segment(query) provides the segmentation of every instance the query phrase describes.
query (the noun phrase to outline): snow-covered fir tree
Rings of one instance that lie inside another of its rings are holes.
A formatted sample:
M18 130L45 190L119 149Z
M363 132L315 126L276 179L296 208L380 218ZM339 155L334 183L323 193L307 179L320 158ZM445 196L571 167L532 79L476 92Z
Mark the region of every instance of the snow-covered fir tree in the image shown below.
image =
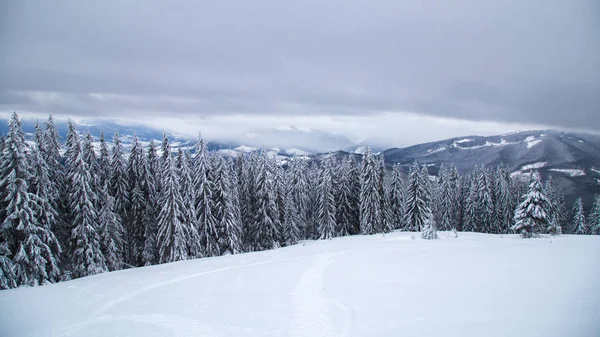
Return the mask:
M376 161L378 173L378 186L380 205L381 217L381 221L377 230L378 233L382 233L391 232L394 228L393 213L392 215L390 204L388 197L389 191L389 179L385 165L383 154L376 157Z
M388 194L389 204L391 215L391 219L394 229L400 229L405 227L405 208L406 204L405 197L405 185L404 176L401 170L400 165L396 164L393 168L391 174Z
M280 226L277 210L274 180L274 174L271 170L271 164L266 152L264 150L258 158L256 170L256 212L254 222L255 229L254 250L265 250L275 248L279 245L277 239L280 235L278 231Z
M124 154L123 145L119 134L115 132L113 139L111 154L109 186L109 194L115 198L115 210L120 216L125 233L124 242L124 255L126 263L136 264L135 249L135 244L128 213L129 209L129 187Z
M111 159L110 154L109 147L102 130L99 139L100 147L100 153L98 159L99 175L99 182L100 186L104 186L106 184L110 186L111 164Z
M409 172L409 176L406 201L406 230L411 231L421 231L430 220L431 212L429 201L427 176L424 172L420 172L418 163L415 161Z
M514 219L515 223L512 228L516 232L520 234L524 238L529 238L538 237L540 233L549 225L548 210L550 206L549 200L544 193L543 187L538 173L532 174L532 177L528 192L521 197L521 202L515 210Z
M144 246L142 254L144 265L150 265L158 263L158 252L156 240L157 224L157 220L160 209L159 202L160 195L159 184L160 163L155 144L151 139L147 149L145 169L143 173L143 192L147 202L144 217Z
M72 214L71 236L72 256L72 277L77 278L97 274L107 271L106 260L101 250L100 237L98 231L99 226L97 222L97 211L93 202L96 191L92 190L92 180L89 167L85 162L83 158L83 153L77 136L73 137L73 150L74 158L70 168L70 174L68 178L72 185L71 189L69 206Z
M350 161L345 160L338 166L334 176L334 193L336 209L336 232L338 236L347 236L353 231L354 223L356 220L354 215L355 213L354 206L352 202L353 195L353 187L350 174Z
M511 193L511 180L509 171L503 166L499 166L496 171L496 186L495 190L496 198L496 211L498 219L498 227L499 233L508 233L513 221L515 207L514 202L515 198Z
M478 222L479 219L478 208L477 209L478 204L477 200L480 183L479 182L479 174L476 172L472 172L470 175L472 178L470 182L468 191L465 195L464 203L463 218L462 231L478 231L479 227Z
M119 216L115 211L114 198L109 194L107 182L106 181L98 194L99 203L101 206L98 212L98 230L100 238L100 242L101 250L105 258L108 270L112 271L122 269L123 263L123 258L122 254L123 248L123 241L124 231Z
M318 189L319 197L319 208L318 210L319 226L318 230L320 239L330 239L336 236L336 207L334 195L333 176L333 155L331 153L324 161L322 165Z
M237 188L237 183L232 165L220 156L216 156L216 168L222 172L221 177L216 182L216 192L215 206L218 210L219 216L217 216L218 226L221 230L221 234L219 240L221 254L235 254L243 252L243 236L241 219L241 215L239 207L239 198Z
M188 259L188 247L189 233L188 228L185 223L185 214L184 203L181 195L179 181L174 161L170 153L164 159L162 171L162 185L160 201L161 208L158 219L158 230L157 239L159 263L173 262ZM168 145L166 149L170 150Z
M557 193L555 189L552 176L547 179L544 189L549 202L548 218L549 220L548 227L546 228L546 232L552 235L558 235L562 234L562 229L558 218L559 214L559 207L557 197Z
M199 236L200 235L203 256L219 256L220 250L218 239L219 235L218 230L218 221L214 213L215 209L214 198L213 196L215 189L214 181L211 180L211 175L210 171L212 167L211 159L204 141L201 137L196 146L196 154L194 158L194 173L193 180L195 188L194 203Z
M574 203L572 211L573 217L572 227L574 230L574 234L581 235L586 235L590 234L589 226L587 224L585 217L582 199L578 197Z
M29 155L31 164L32 176L31 182L29 187L34 199L34 211L38 225L44 228L44 235L42 239L47 246L51 249L55 263L48 265L47 275L51 281L60 281L59 259L62 250L58 240L54 234L54 230L57 226L57 220L58 216L57 207L54 203L53 192L54 187L50 180L49 168L43 157L42 151L44 140L43 133L38 124L36 124L35 145L30 150Z
M27 158L27 145L25 141L21 122L17 114L14 112L9 122L9 132L6 137L0 158L0 189L5 206L2 223L0 225L0 245L8 249L8 256L14 265L15 283L19 285L34 285L43 284L54 281L59 275L57 254L60 250L49 225L41 222L49 219L37 219L36 210L41 210L44 206L37 203L39 201L36 195L30 191L29 184L33 181L32 168ZM10 267L3 271L10 276ZM5 260L3 264L10 265ZM55 246L54 251L50 246ZM12 284L11 279L7 282Z
M191 168L191 164L192 160L188 152L180 148L177 155L177 164L176 162L177 174L179 179L180 191L183 201L184 224L188 227L189 234L188 247L188 257L198 257L202 256L202 251L200 235L198 231L198 226L196 216L196 212L194 204L194 187Z
M496 233L496 218L495 206L492 197L493 193L492 188L493 184L489 171L482 167L479 171L477 198L477 224L481 232L486 233Z
M126 213L127 217L125 223L125 236L127 245L126 249L130 254L128 263L132 265L139 266L144 265L143 256L143 251L145 243L144 232L145 234L145 218L148 201L146 194L144 192L146 164L146 158L144 155L143 149L136 134L134 135L132 145L126 165L128 208Z
M590 231L590 234L595 235L600 235L600 195L596 195L594 199L593 205L588 218Z
M307 233L308 233L307 226L309 222L309 206L311 201L310 198L309 184L307 174L307 170L308 170L306 161L298 157L294 157L291 163L290 172L290 184L288 192L290 195L292 207L294 208L295 217L297 220L297 224L301 231L301 238L308 238Z
M0 290L13 288L17 286L16 280L15 269L14 265L12 261L9 256L10 252L7 246L7 243L2 241L0 236Z
M283 237L285 246L295 244L300 241L303 237L303 232L301 228L301 223L300 214L298 211L298 207L294 203L294 196L292 192L292 179L287 178L288 184L286 189L285 202L286 202L285 209L283 228Z
M361 175L360 206L360 230L363 235L368 235L377 233L382 227L383 216L381 208L382 202L379 187L379 182L380 176L376 162L369 147L368 146L363 155Z

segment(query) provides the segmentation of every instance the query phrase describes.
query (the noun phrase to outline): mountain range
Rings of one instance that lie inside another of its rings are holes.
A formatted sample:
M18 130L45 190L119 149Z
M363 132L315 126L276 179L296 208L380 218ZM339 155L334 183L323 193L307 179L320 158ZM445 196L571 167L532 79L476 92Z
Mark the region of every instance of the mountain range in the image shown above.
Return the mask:
M427 164L431 174L436 175L442 165L448 166L453 164L462 172L470 170L475 166L494 167L502 164L506 166L514 177L525 176L534 170L540 172L544 178L552 176L557 184L564 192L568 203L572 203L576 197L581 196L587 209L591 206L594 195L600 193L600 136L596 135L552 130L534 130L491 136L467 136L420 144L403 148L372 149L382 154L388 167L398 163L406 172L415 160L422 164ZM208 141L209 150L218 151L229 156L234 156L255 151L262 148L261 144L281 140L278 146L265 149L269 154L283 161L294 155L317 161L326 154L319 153L317 145L325 141L331 142L331 149L342 149L334 153L339 157L361 154L365 148L363 143L353 144L343 136L316 130L300 130L290 127L285 129L272 129L256 130L248 133L245 138L240 138L236 141ZM135 134L144 144L153 140L159 144L163 135L162 131L139 125L127 126L111 122L77 123L73 121L77 130L82 134L89 132L97 139L103 130L108 141L116 131L122 137L125 147L129 147ZM190 137L169 135L174 150L181 148L192 150L197 139ZM35 130L35 121L23 119L23 128L28 137L32 137ZM56 124L60 134L65 137L67 129L67 121L56 120ZM0 125L0 133L6 133L8 129L7 123L3 121Z

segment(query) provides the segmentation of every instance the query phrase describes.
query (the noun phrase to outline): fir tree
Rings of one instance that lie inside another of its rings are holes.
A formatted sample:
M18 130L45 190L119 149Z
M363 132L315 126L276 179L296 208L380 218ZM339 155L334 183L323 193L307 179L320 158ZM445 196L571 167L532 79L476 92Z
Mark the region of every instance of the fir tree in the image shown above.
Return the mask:
M58 245L49 224L39 223L49 219L37 219L35 211L43 208L35 194L30 192L29 185L32 180L32 169L27 160L27 147L19 118L14 112L9 122L9 130L0 159L0 183L2 199L6 204L3 222L0 226L0 245L7 249L9 258L12 258L17 285L32 285L43 284L53 281L58 275ZM8 283L12 284L9 265L5 256L3 271L7 275ZM50 246L57 247L54 251Z
M128 213L129 207L128 179L123 151L123 146L120 137L116 131L113 138L113 143L111 157L111 164L109 186L109 193L115 200L115 211L119 214L124 230L124 257L126 262L134 265L137 263L135 253L135 240L132 227Z
M161 210L158 219L158 234L157 236L159 263L173 262L188 259L188 244L189 234L187 226L184 223L185 219L183 199L180 192L180 188L175 166L172 156L168 155L164 157L162 176L162 186L160 202Z
M283 233L284 241L285 245L292 245L298 243L301 239L303 234L302 233L300 215L298 211L297 205L294 204L294 197L292 191L291 182L286 190L287 192L285 198L286 203L285 207L285 211L283 227L284 235ZM292 182L291 178L289 181Z
M124 231L119 216L115 211L114 202L114 198L109 195L107 181L99 192L98 197L101 206L98 213L98 230L100 238L100 242L101 250L106 260L108 270L112 271L121 269L123 264L122 252L123 242L123 233Z
M291 173L289 191L292 207L294 207L293 211L298 222L297 223L302 233L302 238L308 238L309 211L310 197L309 184L307 174L307 165L305 161L295 156L292 161L290 169Z
M160 190L158 184L160 168L159 157L153 140L151 140L147 150L147 164L143 175L144 187L144 191L147 201L144 219L145 228L144 229L144 248L142 254L144 265L150 265L158 263L158 252L156 240L157 224L157 219L159 212L159 206L158 201L160 194Z
M188 249L188 253L189 257L198 257L202 256L202 250L201 241L196 218L196 212L194 204L194 189L191 168L190 169L191 161L189 153L179 149L177 157L177 172L179 179L180 191L183 201L184 207L183 211L184 215L184 223L187 227L187 231L189 232Z
M334 183L336 212L335 221L337 226L336 233L340 236L348 236L353 230L355 220L352 199L353 187L350 174L350 161L343 161L336 171L336 175L334 179Z
M594 201L592 209L589 216L590 232L593 235L600 235L600 195L596 195L594 199Z
M73 215L71 238L73 250L72 265L72 276L75 278L97 274L107 271L106 261L101 249L100 237L98 232L97 211L92 200L94 200L94 191L91 190L92 179L89 168L83 158L83 153L77 137L74 137L72 141L74 159L71 163L69 180L71 181L72 187L70 197L70 208Z
M201 240L202 256L217 256L221 253L218 241L217 219L214 213L215 208L213 196L215 188L214 183L210 178L211 163L204 139L200 138L196 146L196 155L194 159L194 183L195 189L194 204L196 215L199 236Z
M475 171L471 175L472 179L470 183L468 192L465 196L464 208L463 215L463 220L462 231L471 231L473 232L478 231L478 218L479 218L477 206L478 206L477 198L480 184L479 180L479 176Z
M5 289L15 288L17 285L16 281L16 277L14 269L14 265L12 261L9 257L10 252L5 242L0 241L0 290Z
M407 231L421 231L430 220L431 214L428 192L428 183L425 165L423 172L419 172L419 166L416 160L410 170L409 177L406 204L406 213Z
M145 175L146 167L146 159L137 135L134 135L130 152L126 166L128 208L126 213L127 217L125 223L127 250L130 254L129 259L129 263L136 266L144 265L143 252L145 241L144 235L145 231L146 212L149 200L147 199L147 195L144 191L147 176Z
M510 189L511 181L510 174L504 166L499 166L496 173L497 176L495 194L496 192L496 199L499 233L508 233L513 221L515 205L514 204L514 199Z
M391 232L394 228L394 220L392 219L393 215L391 211L390 202L388 198L389 190L389 181L383 155L379 155L376 160L377 164L378 172L378 187L380 203L381 221L377 230L378 233Z
M239 207L239 198L237 188L237 183L234 172L230 164L226 162L221 156L218 156L218 167L223 173L222 178L216 182L216 190L223 195L219 198L222 202L215 205L222 210L222 217L217 218L220 223L219 227L224 231L220 238L221 250L221 254L235 254L243 252L243 238L240 208Z
M319 239L330 239L336 236L336 223L335 221L336 209L333 186L333 174L332 169L333 163L332 154L330 154L323 164L319 186L319 207L318 211L319 221Z
M369 147L368 146L363 156L361 179L360 206L360 223L361 233L365 235L376 234L381 227L382 219L383 215L381 209L381 197L379 189L379 180L380 176L376 164Z
M583 207L583 203L581 198L577 198L573 206L573 221L572 226L574 229L574 234L581 235L586 235L590 234L589 228L586 222Z
M534 174L529 187L529 191L521 197L522 201L516 208L514 218L515 224L512 228L515 232L520 233L523 238L527 238L538 237L540 232L548 226L549 221L548 217L549 201L544 193L539 174Z
M559 235L562 233L562 229L559 223L558 215L559 215L557 195L554 186L553 182L553 178L550 176L546 182L544 190L549 201L549 207L548 214L549 224L545 231L553 235Z
M254 221L255 227L254 250L266 250L276 248L278 245L277 239L280 235L278 232L279 227L275 191L273 172L271 170L270 160L267 156L266 152L263 151L259 158L258 163L256 179L256 212Z
M99 186L103 186L106 184L110 184L110 177L112 169L111 160L108 144L107 143L103 131L101 131L100 140L99 138L100 148L100 154L98 160Z
M390 203L389 205L392 216L391 216L394 229L400 229L405 227L405 184L402 171L399 164L395 164L392 170L389 188L388 198Z

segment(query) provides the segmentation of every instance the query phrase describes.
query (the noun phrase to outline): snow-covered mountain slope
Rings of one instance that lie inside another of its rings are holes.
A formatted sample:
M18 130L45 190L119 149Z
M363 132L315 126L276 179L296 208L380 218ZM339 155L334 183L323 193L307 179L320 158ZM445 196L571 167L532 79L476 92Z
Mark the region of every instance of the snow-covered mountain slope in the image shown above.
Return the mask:
M399 163L407 169L416 159L421 163L428 164L432 173L436 173L440 166L453 164L463 171L470 170L476 165L483 165L487 167L494 167L501 164L505 165L510 169L514 176L525 175L534 170L539 171L544 177L553 176L557 184L565 191L568 201L572 201L575 195L584 197L585 204L590 206L594 193L600 193L600 174L597 170L600 166L600 136L547 130L541 131L528 131L487 137L473 136L455 138L398 149L398 148L389 149L383 152L387 165Z
M514 235L507 236L461 233L456 239L449 233L441 233L441 240L411 240L412 233L395 232L385 235L344 237L331 240L310 242L276 250L180 262L108 273L48 286L0 291L0 336L116 336L226 336L366 336L521 336L534 337L568 336L572 337L597 336L600 329L597 310L600 303L600 236L567 236L526 240Z

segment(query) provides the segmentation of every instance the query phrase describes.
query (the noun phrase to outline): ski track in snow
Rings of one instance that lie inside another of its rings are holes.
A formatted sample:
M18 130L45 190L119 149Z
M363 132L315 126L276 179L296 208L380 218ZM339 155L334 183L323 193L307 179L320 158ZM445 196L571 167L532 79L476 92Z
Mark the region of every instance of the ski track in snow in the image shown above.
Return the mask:
M312 267L303 273L298 284L292 293L292 299L293 313L291 331L291 336L337 336L344 337L349 336L349 332L352 322L354 316L352 310L346 305L338 301L326 298L324 288L326 275L328 270L331 265L339 255L347 253L349 250L344 252L325 254L318 256L313 263ZM329 312L331 306L338 308L344 314L344 325L341 332L336 332L333 328Z
M312 255L300 256L288 258L275 258L264 261L254 263L225 267L183 276L158 282L128 293L113 300L93 311L88 320L70 327L66 330L52 335L59 336L77 336L80 331L92 324L108 320L127 320L152 324L169 329L173 334L173 336L188 336L179 331L179 335L174 329L175 326L185 320L185 328L193 332L190 336L209 336L216 335L214 331L210 333L207 332L212 330L210 325L178 316L171 316L155 314L141 315L105 315L103 313L121 303L134 298L154 289L193 278L225 271L268 264L322 256L322 254L314 254ZM332 253L328 255L337 255L341 253ZM329 263L324 266L329 266Z

